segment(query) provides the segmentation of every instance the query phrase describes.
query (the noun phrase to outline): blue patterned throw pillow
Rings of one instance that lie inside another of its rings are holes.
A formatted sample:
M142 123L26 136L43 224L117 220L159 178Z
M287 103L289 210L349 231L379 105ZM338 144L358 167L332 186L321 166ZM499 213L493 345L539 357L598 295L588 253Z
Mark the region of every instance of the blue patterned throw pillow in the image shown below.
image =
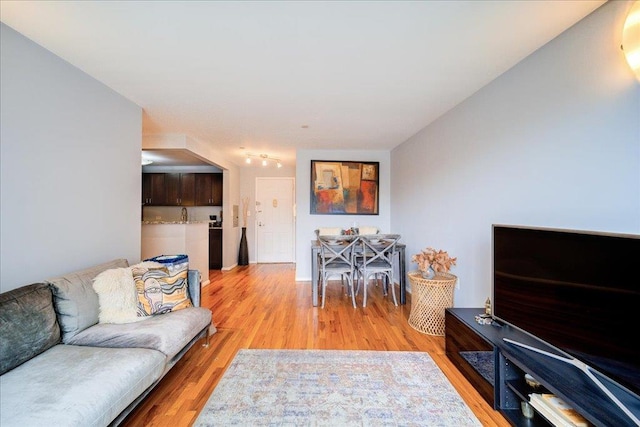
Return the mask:
M152 268L139 267L131 269L135 283L138 300L138 316L145 316L168 313L193 306L189 297L187 284L188 276L188 270L177 271L172 275L166 267Z

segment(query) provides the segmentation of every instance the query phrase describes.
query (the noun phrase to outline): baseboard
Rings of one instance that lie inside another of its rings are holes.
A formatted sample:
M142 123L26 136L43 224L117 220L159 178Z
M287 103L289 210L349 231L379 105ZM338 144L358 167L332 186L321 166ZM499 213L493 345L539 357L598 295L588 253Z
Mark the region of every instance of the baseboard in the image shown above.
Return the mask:
M238 264L236 263L228 267L222 267L221 270L224 271L228 271L232 270L238 266Z

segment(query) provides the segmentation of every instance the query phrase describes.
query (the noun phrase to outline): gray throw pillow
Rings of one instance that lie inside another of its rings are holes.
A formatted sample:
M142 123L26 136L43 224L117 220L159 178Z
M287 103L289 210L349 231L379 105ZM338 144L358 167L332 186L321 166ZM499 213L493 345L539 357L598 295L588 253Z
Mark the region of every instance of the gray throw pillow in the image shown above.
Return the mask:
M16 367L60 342L60 331L53 305L52 291L46 283L37 283L22 287L0 294L0 375Z

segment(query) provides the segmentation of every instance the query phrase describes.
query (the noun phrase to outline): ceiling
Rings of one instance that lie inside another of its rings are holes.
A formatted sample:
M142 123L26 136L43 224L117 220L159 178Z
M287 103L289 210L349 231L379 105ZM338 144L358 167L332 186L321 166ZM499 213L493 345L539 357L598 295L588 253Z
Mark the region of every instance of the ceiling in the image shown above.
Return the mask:
M391 150L604 3L606 1L299 1L0 1L0 17L3 22L100 81L143 108L143 134L180 133L210 145L229 160L242 165L245 153L264 154L281 159L284 165L295 165L295 149L354 149Z

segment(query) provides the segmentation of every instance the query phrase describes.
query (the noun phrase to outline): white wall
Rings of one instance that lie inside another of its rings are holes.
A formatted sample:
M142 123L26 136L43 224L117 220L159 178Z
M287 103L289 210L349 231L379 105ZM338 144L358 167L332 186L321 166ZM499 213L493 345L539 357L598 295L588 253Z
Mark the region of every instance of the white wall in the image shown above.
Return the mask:
M358 150L298 150L296 156L296 196L297 210L296 233L296 281L311 281L311 266L310 243L315 237L314 231L319 227L336 227L349 228L355 225L362 226L376 226L384 232L397 232L391 224L391 212L390 208L391 192L390 180L391 172L390 153L386 151ZM311 172L310 168L311 160L366 161L379 162L379 215L310 215L310 180Z
M455 306L481 306L491 291L491 223L500 223L640 234L640 85L634 78L620 50L622 25L629 6L629 2L608 2L393 151L391 185L394 190L391 201L392 229L402 234L407 245L407 257L428 245L447 250L459 260L452 272L459 277L460 287L455 293Z
M1 23L0 50L1 105L0 110L1 133L0 156L0 231L0 290L4 291L116 258L127 258L130 263L140 261L140 194L141 188L140 161L142 113L140 108L91 77Z

